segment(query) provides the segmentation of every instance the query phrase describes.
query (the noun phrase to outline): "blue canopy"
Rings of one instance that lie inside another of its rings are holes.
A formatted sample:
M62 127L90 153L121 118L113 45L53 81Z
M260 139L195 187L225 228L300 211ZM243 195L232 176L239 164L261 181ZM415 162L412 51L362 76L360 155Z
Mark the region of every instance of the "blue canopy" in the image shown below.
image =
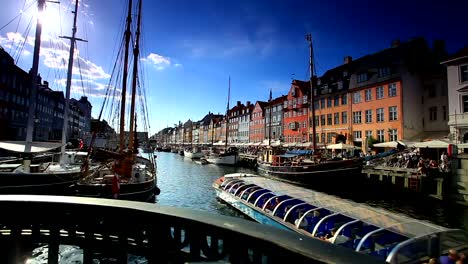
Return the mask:
M311 150L289 150L291 151L287 151L286 154L301 155L308 155L313 153L313 151Z

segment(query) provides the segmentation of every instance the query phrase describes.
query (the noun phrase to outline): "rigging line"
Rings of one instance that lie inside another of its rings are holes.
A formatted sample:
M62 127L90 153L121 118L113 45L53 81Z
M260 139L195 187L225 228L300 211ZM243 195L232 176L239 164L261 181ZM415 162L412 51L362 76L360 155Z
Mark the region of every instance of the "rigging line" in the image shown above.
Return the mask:
M16 32L18 32L19 26L22 18L22 14L25 12L20 11L20 15L18 21L15 31ZM23 4L23 6L21 10L24 10L26 3L27 0L25 0Z
M23 51L25 44L29 35L29 33L31 28L32 22L32 17L33 19L32 15L31 18L26 29L26 36L20 44L20 49L18 53L16 55L15 62L15 64L18 64L19 60L20 60L21 56L20 56ZM16 51L14 52L16 53ZM18 47L17 48L18 50Z
M60 31L60 35L63 35L62 24L61 9L61 2L58 2L59 8L58 6L59 12L59 18L60 24L59 22L60 29L59 27Z
M79 72L81 83L82 88L83 92L83 95L86 96L86 94L84 86L83 78L82 74L81 67L80 59L78 57L78 66Z
M28 9L29 11L29 9L35 2L36 1L32 1L30 5L26 8L27 9L22 11L24 12L21 12L14 17L4 25L5 26L0 27L0 31L7 27L10 24L16 19L22 15L22 13L25 13Z

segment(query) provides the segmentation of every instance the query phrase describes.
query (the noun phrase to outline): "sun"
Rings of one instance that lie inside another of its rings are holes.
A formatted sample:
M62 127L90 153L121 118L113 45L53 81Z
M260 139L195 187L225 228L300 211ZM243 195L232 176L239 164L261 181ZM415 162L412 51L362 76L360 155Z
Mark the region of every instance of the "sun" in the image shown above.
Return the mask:
M42 25L43 30L47 32L52 32L57 33L61 31L61 22L62 24L60 12L58 5L51 4L47 4L41 13L37 14L39 15L39 21Z

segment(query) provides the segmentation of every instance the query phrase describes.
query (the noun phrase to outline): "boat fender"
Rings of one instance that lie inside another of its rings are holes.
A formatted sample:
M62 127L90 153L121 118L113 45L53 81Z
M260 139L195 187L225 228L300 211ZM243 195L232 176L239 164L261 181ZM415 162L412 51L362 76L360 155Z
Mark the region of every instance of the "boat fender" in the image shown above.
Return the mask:
M160 189L156 186L154 189L154 193L155 195L159 195L160 193Z
M114 177L112 179L112 190L113 198L117 199L120 191L120 180L118 175L114 175Z

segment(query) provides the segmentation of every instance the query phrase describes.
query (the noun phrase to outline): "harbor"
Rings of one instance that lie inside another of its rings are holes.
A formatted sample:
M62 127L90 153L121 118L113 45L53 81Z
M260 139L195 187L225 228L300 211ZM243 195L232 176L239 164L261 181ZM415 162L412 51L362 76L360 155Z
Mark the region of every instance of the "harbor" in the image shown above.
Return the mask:
M249 3L166 3L138 0L86 2L77 0L66 3L42 0L19 1L7 0L0 13L0 209L4 214L0 221L0 263L86 263L316 263L467 264L468 248L468 46L460 36L449 30L462 24L440 18L428 21L418 16L426 8L409 3L375 7L365 4L363 17L328 4L297 3L293 10L288 3L261 1ZM370 14L397 7L395 19L410 18L425 34L407 26L391 32L387 20L368 20ZM326 26L322 17L334 17L336 24ZM344 28L359 28L351 38Z

